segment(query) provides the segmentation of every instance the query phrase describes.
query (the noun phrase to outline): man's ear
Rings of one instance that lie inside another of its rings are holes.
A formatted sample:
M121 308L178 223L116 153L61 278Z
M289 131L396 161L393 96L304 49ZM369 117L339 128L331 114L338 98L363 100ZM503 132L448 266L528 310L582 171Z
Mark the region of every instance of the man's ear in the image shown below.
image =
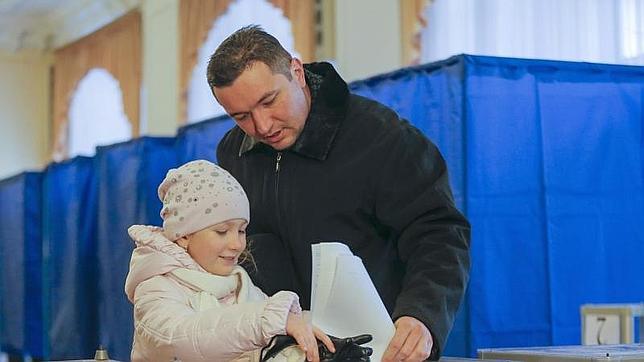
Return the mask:
M297 81L301 88L306 86L306 82L304 69L303 64L299 58L293 57L291 60L291 73L293 78Z
M187 236L183 236L176 240L176 243L182 248L187 251L188 246L189 242Z

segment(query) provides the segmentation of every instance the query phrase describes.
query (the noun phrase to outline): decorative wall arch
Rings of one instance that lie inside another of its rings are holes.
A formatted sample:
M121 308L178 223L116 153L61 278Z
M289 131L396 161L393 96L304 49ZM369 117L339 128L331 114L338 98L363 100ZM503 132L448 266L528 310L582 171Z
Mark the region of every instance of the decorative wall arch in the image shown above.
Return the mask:
M215 19L206 39L199 49L196 64L192 71L186 94L186 117L188 124L225 114L224 110L214 99L206 81L206 71L209 57L224 39L237 29L249 24L257 24L276 37L288 52L299 58L299 54L295 50L290 21L283 14L282 10L265 0L238 0L230 4L225 13Z
M106 145L128 140L132 137L132 126L124 111L123 96L118 80L104 68L93 68L80 80L69 102L68 123L68 156L73 157L79 155L91 156L95 154L95 146Z
M131 124L132 136L139 136L139 120L141 76L141 19L139 11L133 11L95 32L71 44L59 49L54 52L52 139L52 159L59 162L68 156L68 114L71 97L79 82L91 68L104 68L118 80L123 93L123 105L124 111Z
M228 0L219 1L201 0L182 0L180 4L180 27L181 37L180 52L181 56L180 83L180 113L179 117L180 123L185 123L187 118L188 91L193 72L198 62L199 50L207 39L210 30L218 17L228 10L232 2ZM270 0L271 4L280 9L291 22L294 46L303 61L308 62L314 60L315 48L315 36L313 24L314 20L314 0ZM203 86L207 89L205 71L203 77ZM229 29L230 33L237 29Z

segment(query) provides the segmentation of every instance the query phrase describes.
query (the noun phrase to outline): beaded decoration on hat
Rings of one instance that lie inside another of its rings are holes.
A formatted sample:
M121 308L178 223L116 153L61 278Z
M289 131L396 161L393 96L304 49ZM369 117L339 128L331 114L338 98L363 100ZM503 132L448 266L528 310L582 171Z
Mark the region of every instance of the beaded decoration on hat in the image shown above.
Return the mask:
M250 222L249 202L247 196L239 182L226 170L207 160L196 160L187 163L176 169L169 170L165 178L158 188L158 195L163 204L160 214L163 220L164 235L172 241L219 223L234 219L243 219Z

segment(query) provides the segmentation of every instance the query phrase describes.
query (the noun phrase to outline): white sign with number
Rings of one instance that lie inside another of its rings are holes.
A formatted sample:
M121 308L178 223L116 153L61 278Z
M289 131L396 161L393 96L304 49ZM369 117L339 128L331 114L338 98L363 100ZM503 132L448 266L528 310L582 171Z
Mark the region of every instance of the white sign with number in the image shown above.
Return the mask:
M587 314L585 317L584 326L585 329L583 345L614 344L620 344L620 319L618 315Z

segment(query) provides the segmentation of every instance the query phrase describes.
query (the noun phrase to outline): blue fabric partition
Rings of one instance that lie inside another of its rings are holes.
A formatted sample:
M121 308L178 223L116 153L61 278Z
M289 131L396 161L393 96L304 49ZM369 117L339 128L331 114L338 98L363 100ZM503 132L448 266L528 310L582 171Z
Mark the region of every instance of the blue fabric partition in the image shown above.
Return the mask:
M478 57L466 57L466 100L467 186L468 214L473 226L473 255L475 259L470 287L471 332L472 348L500 346L580 344L579 306L584 303L637 302L644 300L644 284L640 281L644 268L644 235L640 226L644 220L643 147L644 67L636 67Z
M196 159L205 159L216 163L216 147L227 131L235 125L231 117L225 116L221 116L213 119L182 127L178 132L177 141L177 150L181 164Z
M551 65L534 73L538 79L537 90L543 148L543 182L545 191L543 201L548 223L545 228L549 247L549 274L552 321L552 341L556 344L580 343L579 305L590 302L640 302L644 300L644 232L642 228L644 220L644 123L644 68L585 65L581 66L567 63L554 70ZM480 64L481 73L485 74L485 64Z
M109 352L110 358L121 361L129 360L133 331L132 307L124 292L124 285L134 244L127 234L128 227L134 224L162 225L159 213L162 205L157 196L157 187L165 176L168 169L177 166L174 138L150 138L146 137L125 143L99 148L95 157L95 167L98 183L98 222L96 240L98 251L98 265L99 269L98 288L99 341Z
M544 200L543 170L544 165L539 109L535 92L535 75L525 69L518 69L506 60L498 59L497 75L484 76L474 60L467 57L469 76L464 86L468 89L466 111L469 116L465 121L468 128L468 190L469 216L473 226L473 255L478 258L473 265L470 292L471 327L472 349L488 346L548 345L552 343L552 319L550 301L550 286L548 266L549 241L546 229L549 222Z
M444 353L453 356L475 356L477 348L546 345L580 344L579 306L584 303L639 302L644 300L644 232L641 228L644 215L644 67L621 66L470 56L462 55L439 62L397 71L350 84L352 91L379 100L395 109L436 143L446 159L457 204L472 223L472 271L468 291ZM216 145L234 122L226 116L183 127L176 138L145 138L101 148L93 158L82 157L48 167L43 173L26 173L0 182L0 349L50 359L90 358L99 342L107 346L112 358L128 361L132 334L132 308L122 290L133 245L126 233L129 224L161 224L156 188L168 169L198 157L216 161Z
M41 224L41 177L39 173L27 172L0 182L0 262L2 272L0 276L0 350L19 355L27 350L36 356L43 356L42 291L41 275L42 271Z
M97 245L95 240L97 221L97 182L93 166L94 159L86 157L78 157L63 163L50 165L45 172L43 184L43 236L45 299L44 303L48 348L45 352L45 359L79 359L94 355L98 342L98 320L97 305L99 301L97 282L98 278Z

